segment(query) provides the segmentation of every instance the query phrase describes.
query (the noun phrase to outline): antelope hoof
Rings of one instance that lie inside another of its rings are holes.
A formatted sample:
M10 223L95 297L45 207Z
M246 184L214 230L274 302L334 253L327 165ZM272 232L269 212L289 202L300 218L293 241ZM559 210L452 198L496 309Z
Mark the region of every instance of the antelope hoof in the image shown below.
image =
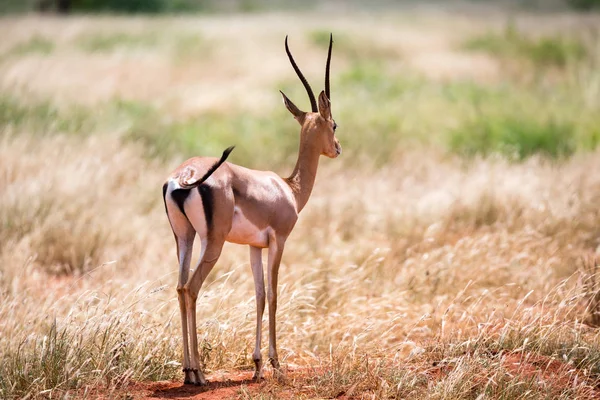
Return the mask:
M280 370L280 364L278 360L279 359L274 358L270 358L270 360L272 367L276 370Z
M187 385L194 384L194 381L191 374L192 370L189 368L185 368L183 369L184 375L184 384Z
M252 380L256 382L261 382L259 381L263 380L263 375L262 371L255 371L253 376Z
M263 378L262 374L257 374L256 372L253 376L252 380L256 383L262 382L261 381L265 378Z
M262 369L262 360L260 359L254 359L255 367L255 371L252 379L257 382L258 382L263 378Z
M191 371L193 372L195 380L194 381L194 385L199 386L203 386L208 385L208 381L205 378L202 372L197 369L192 369Z

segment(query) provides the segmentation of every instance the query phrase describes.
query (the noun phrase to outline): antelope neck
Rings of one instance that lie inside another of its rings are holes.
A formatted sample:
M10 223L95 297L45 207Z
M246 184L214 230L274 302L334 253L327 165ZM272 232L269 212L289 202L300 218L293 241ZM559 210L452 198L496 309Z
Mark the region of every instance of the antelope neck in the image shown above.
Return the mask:
M304 208L311 194L314 184L318 167L320 152L308 145L308 143L301 143L300 146L298 158L292 174L285 180L291 188L293 192L299 213Z

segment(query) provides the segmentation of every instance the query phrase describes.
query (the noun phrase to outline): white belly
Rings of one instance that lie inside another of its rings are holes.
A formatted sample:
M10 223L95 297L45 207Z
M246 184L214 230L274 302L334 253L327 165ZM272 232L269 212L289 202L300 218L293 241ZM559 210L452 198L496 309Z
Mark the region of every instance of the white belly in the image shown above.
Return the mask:
M238 207L235 207L234 212L232 227L226 239L229 242L240 244L247 244L252 246L265 248L268 247L268 227L262 230L257 227L249 221Z

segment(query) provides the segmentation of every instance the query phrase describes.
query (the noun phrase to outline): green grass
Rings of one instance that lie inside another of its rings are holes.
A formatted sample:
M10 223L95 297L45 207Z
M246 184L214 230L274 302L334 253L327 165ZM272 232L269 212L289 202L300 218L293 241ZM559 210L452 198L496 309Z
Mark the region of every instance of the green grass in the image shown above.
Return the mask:
M308 32L308 41L318 48L324 49L328 49L330 36L333 32L334 45L336 58L342 56L354 61L377 60L381 61L401 56L396 48L390 48L382 45L373 39L346 33L338 30L334 32L330 29L317 29L312 31Z
M35 35L28 40L17 44L2 55L2 58L15 57L20 57L29 54L34 54L49 55L54 51L55 47L54 43L50 40L42 36Z
M532 155L539 154L555 159L568 157L575 152L574 127L572 123L563 123L552 120L542 121L537 121L525 115L510 115L497 117L487 116L481 116L470 121L466 121L459 127L450 132L450 146L453 151L467 156L484 155L499 153L511 159L522 160Z
M0 134L7 130L16 130L22 132L27 132L37 135L48 133L63 133L86 134L92 130L92 120L93 110L80 106L72 106L65 110L61 110L49 100L43 101L24 101L11 96L0 95Z
M522 160L534 154L540 154L550 158L565 158L579 151L594 150L600 143L600 116L596 110L600 102L600 94L587 82L596 75L578 75L576 79L566 74L560 81L550 83L540 80L480 84L468 81L436 82L406 71L395 71L382 58L355 59L343 70L332 76L332 99L333 115L339 127L338 136L344 149L343 162L352 162L358 158L371 160L374 165L383 165L395 159L405 148L413 146L433 146L465 156L501 154L513 160ZM208 112L174 120L164 117L164 112L151 104L117 98L90 108L79 106L56 107L51 101L24 100L0 95L0 129L37 134L60 132L86 135L97 132L119 131L123 141L143 144L148 157L156 157L162 160L199 155L217 156L228 146L237 145L231 160L255 168L291 168L297 150L299 127L283 106L276 107L265 114L257 115L249 111L232 109L226 113ZM110 50L122 45L150 44L157 37L114 34L96 42L98 35L86 36L94 45L88 48ZM210 50L201 37L186 36L186 40L178 41L173 51L181 57L199 57ZM294 79L277 84L302 108L307 108L305 92ZM315 41L325 46L329 37L321 31L312 31Z
M600 117L594 110L594 102L586 102L573 87L554 88L550 95L547 88L533 83L526 87L507 84L484 86L469 82L438 83L411 76L389 74L383 64L368 62L356 64L337 76L332 84L333 115L339 125L338 136L344 148L345 161L367 156L376 165L385 165L407 146L435 145L464 156L500 154L514 160L522 160L534 154L540 154L550 158L565 158L579 151L594 150L600 143ZM148 157L166 160L176 157L203 155L217 156L228 146L237 145L231 161L257 168L291 167L297 150L299 127L282 106L263 116L240 110L232 110L228 113L211 112L174 120L165 118L160 110L147 103L115 99L91 109L75 106L59 109L48 101L26 102L5 96L0 98L0 130L14 130L31 134L64 133L87 135L99 131L120 131L124 141L143 144ZM280 86L302 107L305 93L293 83L284 83Z
M551 85L539 80L528 82L503 82L495 84L479 84L467 81L434 82L415 75L392 73L383 63L371 62L354 63L333 82L333 115L340 126L339 137L354 156L358 150L384 164L394 159L396 153L406 146L419 145L435 145L468 157L498 153L514 160L521 160L537 153L550 158L565 158L579 151L591 151L599 145L600 117L595 109L600 99L598 92L591 90L586 96L582 87L587 81L567 80ZM337 105L335 96L338 91L344 94Z
M131 49L132 48L150 48L156 46L158 43L158 33L150 32L142 34L131 34L123 32L116 32L118 33L104 34L87 34L82 36L77 39L77 44L80 49L87 52L111 52L121 48Z
M288 118L287 111L281 110L268 117L259 117L243 112L238 112L234 114L206 113L185 120L165 123L160 121L155 113L145 119L136 121L125 136L125 140L143 143L148 150L147 156L165 160L177 155L188 157L200 155L211 156L219 156L224 149L232 145L237 145L230 158L234 162L255 168L272 168L280 165L287 161L293 164L292 158L297 150L299 139L299 127L291 117Z
M579 62L588 57L588 51L582 41L575 37L559 36L543 36L535 39L520 32L512 25L508 25L502 33L491 32L471 38L464 43L463 47L469 50L486 52L493 55L506 58L517 58L527 60L540 67L547 66L564 67L569 64Z
M390 74L382 64L370 62L356 64L341 75L333 87L343 93L342 105L338 106L333 92L334 115L340 126L339 138L355 156L358 150L383 164L394 159L396 152L407 146L433 144L465 156L500 153L514 160L521 160L535 154L542 154L551 158L564 158L579 150L588 151L597 147L600 118L594 110L594 106L581 96L578 88L567 85L555 88L549 93L548 88L539 83L519 84L478 85L472 82L437 83L413 76Z

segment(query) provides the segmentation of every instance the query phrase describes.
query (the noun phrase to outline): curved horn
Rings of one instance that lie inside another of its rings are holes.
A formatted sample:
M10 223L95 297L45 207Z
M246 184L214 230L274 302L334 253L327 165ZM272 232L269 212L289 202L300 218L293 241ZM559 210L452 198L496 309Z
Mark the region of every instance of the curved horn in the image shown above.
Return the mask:
M331 100L330 89L330 81L329 77L330 73L330 66L332 50L333 39L332 38L332 34L330 34L330 41L329 45L327 61L326 65L325 86L325 93L328 99Z
M312 112L317 112L318 110L317 105L314 94L309 84L306 79L301 72L299 68L295 62L291 53L288 46L288 37L286 34L285 42L285 46L286 52L291 63L300 80L301 80L306 90L310 100Z

